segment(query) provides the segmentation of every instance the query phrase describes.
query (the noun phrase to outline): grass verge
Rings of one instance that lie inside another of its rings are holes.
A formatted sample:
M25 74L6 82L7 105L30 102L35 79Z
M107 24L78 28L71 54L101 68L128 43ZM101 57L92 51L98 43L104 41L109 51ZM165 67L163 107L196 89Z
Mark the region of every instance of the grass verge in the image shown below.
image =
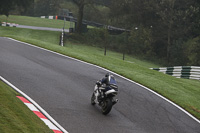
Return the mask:
M44 19L37 17L20 16L11 15L10 14L8 18L4 15L0 15L0 22L4 22L15 23L21 25L36 26L41 27L45 27L58 28L62 29L64 25L64 21L62 20L48 19ZM69 29L70 25L70 22L66 21L65 26L65 28Z
M47 133L53 133L45 124L44 122L40 120L37 116L24 105L16 96L20 95L11 88L5 84L5 83L0 80L0 124L0 132L3 133L36 133L40 132Z
M134 58L127 56L126 60L127 59L131 61L131 63L126 61L121 60L122 56L121 54L109 51L107 56L103 56L103 49L87 46L80 44L73 44L70 42L65 42L65 47L58 46L58 32L40 31L30 30L26 29L17 29L6 27L0 27L0 36L5 36L10 37L26 42L57 52L88 62L98 65L113 71L128 78L141 84L155 91L174 102L186 110L199 119L200 119L200 111L199 113L200 107L200 82L196 80L180 79L175 78L171 76L149 69L151 67L157 67L157 65L149 62L138 60ZM49 33L51 37L44 33ZM17 35L14 33L17 31ZM43 38L40 37L43 36Z

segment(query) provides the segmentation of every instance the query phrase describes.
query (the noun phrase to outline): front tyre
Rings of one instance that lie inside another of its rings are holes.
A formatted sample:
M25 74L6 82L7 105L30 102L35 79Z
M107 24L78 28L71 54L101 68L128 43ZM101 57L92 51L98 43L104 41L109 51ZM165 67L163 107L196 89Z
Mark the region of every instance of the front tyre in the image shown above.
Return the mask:
M108 98L104 100L102 104L102 112L105 116L106 115L111 111L112 107L112 100L109 98Z

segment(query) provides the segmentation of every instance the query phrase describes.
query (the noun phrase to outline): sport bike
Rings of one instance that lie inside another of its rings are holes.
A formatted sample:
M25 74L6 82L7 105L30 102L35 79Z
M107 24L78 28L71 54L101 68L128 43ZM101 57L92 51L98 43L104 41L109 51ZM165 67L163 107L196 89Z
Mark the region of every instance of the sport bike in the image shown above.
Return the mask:
M94 91L91 98L91 104L93 105L98 104L101 108L103 114L106 115L111 111L113 105L117 103L118 101L118 99L115 99L115 97L118 93L118 87L115 85L109 85L109 87L104 86L106 85L100 85L102 84L98 81L95 86L94 89Z

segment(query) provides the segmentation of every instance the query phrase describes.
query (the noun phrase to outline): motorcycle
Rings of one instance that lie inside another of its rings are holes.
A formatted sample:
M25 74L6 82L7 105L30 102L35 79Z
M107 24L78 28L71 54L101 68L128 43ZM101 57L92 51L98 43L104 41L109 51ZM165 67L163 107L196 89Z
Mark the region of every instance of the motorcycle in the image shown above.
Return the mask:
M103 114L106 115L111 111L113 105L117 103L118 101L119 100L114 98L118 93L118 87L114 85L109 85L111 86L107 87L104 85L100 85L102 84L98 81L95 86L94 91L91 98L91 104L93 105L98 104L101 108Z

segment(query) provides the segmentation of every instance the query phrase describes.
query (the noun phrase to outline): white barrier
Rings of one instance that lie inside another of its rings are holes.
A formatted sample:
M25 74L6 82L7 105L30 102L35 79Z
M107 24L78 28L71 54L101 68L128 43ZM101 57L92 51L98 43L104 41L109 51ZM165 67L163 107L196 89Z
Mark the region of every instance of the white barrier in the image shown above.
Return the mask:
M16 27L18 26L18 24L12 23L10 23L2 22L1 26Z
M156 70L163 73L174 76L175 77L180 78L193 79L200 80L200 67L198 66L177 66L173 67L169 67L153 68L149 68L155 70Z

